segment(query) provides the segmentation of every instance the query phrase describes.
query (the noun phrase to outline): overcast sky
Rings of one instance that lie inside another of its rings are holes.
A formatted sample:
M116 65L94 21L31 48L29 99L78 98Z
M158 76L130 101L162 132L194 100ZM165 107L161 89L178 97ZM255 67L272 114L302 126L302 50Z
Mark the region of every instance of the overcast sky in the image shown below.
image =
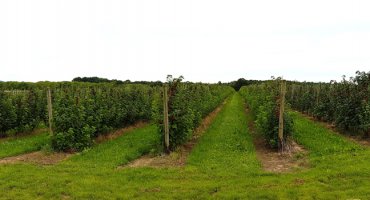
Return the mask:
M342 75L353 76L356 70L370 71L370 1L366 0L278 0L260 0L256 1L238 0L116 0L0 0L0 81L39 81L46 80L55 81L70 80L78 76L97 76L112 79L129 80L159 80L164 81L167 74L182 75L189 81L215 82L219 81L226 82L242 77L249 79L268 79L272 76L282 76L286 79L316 81L329 81L333 79L340 79Z

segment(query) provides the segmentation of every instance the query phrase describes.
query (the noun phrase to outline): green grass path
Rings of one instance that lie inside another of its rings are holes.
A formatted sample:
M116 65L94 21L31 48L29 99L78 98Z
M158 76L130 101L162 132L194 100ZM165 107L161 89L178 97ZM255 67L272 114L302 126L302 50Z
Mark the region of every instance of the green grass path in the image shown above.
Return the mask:
M11 138L6 140L0 141L0 159L6 157L14 156L35 151L40 150L42 146L48 143L49 139L48 135L48 131L39 134L20 137L21 138Z
M353 142L346 139L342 136L335 133L322 125L304 117L304 116L296 112L292 112L295 124L295 128L296 130L294 135L294 139L303 145L308 149L309 149L312 154L319 156L323 156L333 154L348 153L365 150L361 146Z
M246 118L243 101L237 92L229 101L219 115L205 133L193 150L188 160L188 165L197 167L206 172L214 173L219 175L225 172L227 177L233 173L237 176L241 173L258 173L260 169L259 163L257 160L251 136L248 132L248 128L246 125Z
M126 164L131 161L147 153L152 149L154 149L159 142L159 134L157 134L157 130L155 125L147 125L147 126L130 131L124 134L124 135L113 140L108 141L98 145L73 157L67 161L62 164L67 165L78 166L86 168L96 168L105 167L113 169L120 165Z

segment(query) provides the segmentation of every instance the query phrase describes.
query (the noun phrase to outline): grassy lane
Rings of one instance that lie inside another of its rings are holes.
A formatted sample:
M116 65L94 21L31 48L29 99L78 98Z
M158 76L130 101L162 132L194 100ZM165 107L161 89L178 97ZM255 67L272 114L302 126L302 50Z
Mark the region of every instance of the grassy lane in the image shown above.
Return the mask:
M306 118L298 113L294 113L293 116L295 124L295 140L309 150L309 155L311 166L310 170L302 174L302 178L308 181L304 190L311 191L323 199L369 199L370 197L370 172L370 150L346 139L344 137L337 134L318 123Z
M0 165L0 199L61 199L65 198L90 199L113 199L121 197L129 197L135 194L136 189L131 189L146 186L145 180L149 178L142 177L139 181L135 181L136 177L140 177L145 170L141 169L135 170L117 170L118 166L126 163L150 151L159 141L159 137L155 125L147 125L147 126L130 131L117 138L98 145L89 150L82 152L59 164L50 166L40 166L29 164L22 164ZM143 175L151 177L150 172L149 175Z
M246 114L245 116L243 101L239 94L236 93L231 99L203 136L195 147L190 155L188 162L189 166L195 166L207 172L215 173L219 175L225 173L225 176L229 176L234 173L237 177L241 173L258 173L260 170L259 162L257 161L255 151L250 134L248 133L248 129L246 125Z
M48 143L49 139L48 135L48 131L39 134L26 136L18 138L13 138L1 141L0 142L0 158L8 157L31 152L34 151L40 150L42 146L43 146Z
M350 141L339 135L334 133L334 132L318 123L306 118L297 112L293 112L293 116L295 124L295 128L296 130L294 136L296 140L310 150L311 153L318 156L323 154L323 156L333 154L348 153L360 151L365 150L361 146L355 143Z
M125 164L147 153L158 145L160 139L156 129L156 125L147 125L147 126L130 131L126 133L122 136L116 139L108 141L98 145L91 149L81 153L73 157L64 163L62 165L77 165L85 167L93 167L91 168L104 167L115 168L120 165Z

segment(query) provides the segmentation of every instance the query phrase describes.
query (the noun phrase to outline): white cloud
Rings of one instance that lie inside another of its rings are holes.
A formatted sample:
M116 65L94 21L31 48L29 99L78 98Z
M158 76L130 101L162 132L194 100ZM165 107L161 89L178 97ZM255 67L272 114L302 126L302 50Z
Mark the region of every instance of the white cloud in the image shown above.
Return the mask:
M253 1L231 0L195 0L191 1L171 0L130 0L126 1L114 0L66 0L62 1L52 0L2 0L0 4L0 80L32 81L47 80L70 80L77 76L96 76L126 80L165 80L166 74L184 75L186 80L207 82L230 81L242 77L253 79L267 79L271 76L283 76L288 79L323 81L338 79L344 74L351 76L357 70L370 70L370 62L370 2L363 0L321 0L301 1L287 0L277 1L269 0Z

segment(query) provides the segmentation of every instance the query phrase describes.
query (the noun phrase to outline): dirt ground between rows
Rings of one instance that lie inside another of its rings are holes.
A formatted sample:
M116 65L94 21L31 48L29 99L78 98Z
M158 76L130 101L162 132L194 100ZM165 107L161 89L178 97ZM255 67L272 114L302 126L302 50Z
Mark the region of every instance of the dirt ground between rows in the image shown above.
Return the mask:
M304 168L307 168L309 165L307 157L307 151L301 146L292 140L288 141L287 149L284 153L280 153L275 149L270 148L265 140L261 135L256 132L255 125L253 121L248 122L248 126L253 138L253 142L256 150L257 157L261 163L264 170L270 172L279 173L283 173L290 172ZM249 113L249 109L246 109L246 112Z
M67 159L68 158L74 154L68 153L45 153L41 151L36 151L38 152L35 152L24 154L17 156L9 157L1 159L0 160L0 164L6 164L25 163L29 163L41 165L52 165Z
M149 167L157 168L176 167L181 167L185 165L188 156L193 148L196 144L199 138L211 124L226 103L225 101L206 117L202 121L199 127L194 131L193 136L190 141L178 148L175 152L171 152L169 155L165 154L159 156L155 156L145 155L139 158L124 166L120 166L119 168L126 168Z
M48 153L50 152L35 151L37 152L33 152L20 155L16 156L8 157L0 159L0 164L6 164L25 163L29 163L41 165L51 165L56 164L62 161L67 159L76 153L70 152L66 153L62 152L56 152ZM143 127L148 124L147 122L139 121L133 125L120 129L117 130L110 134L102 135L95 139L96 144L102 143L106 141L115 139L122 135L123 135L137 128Z

